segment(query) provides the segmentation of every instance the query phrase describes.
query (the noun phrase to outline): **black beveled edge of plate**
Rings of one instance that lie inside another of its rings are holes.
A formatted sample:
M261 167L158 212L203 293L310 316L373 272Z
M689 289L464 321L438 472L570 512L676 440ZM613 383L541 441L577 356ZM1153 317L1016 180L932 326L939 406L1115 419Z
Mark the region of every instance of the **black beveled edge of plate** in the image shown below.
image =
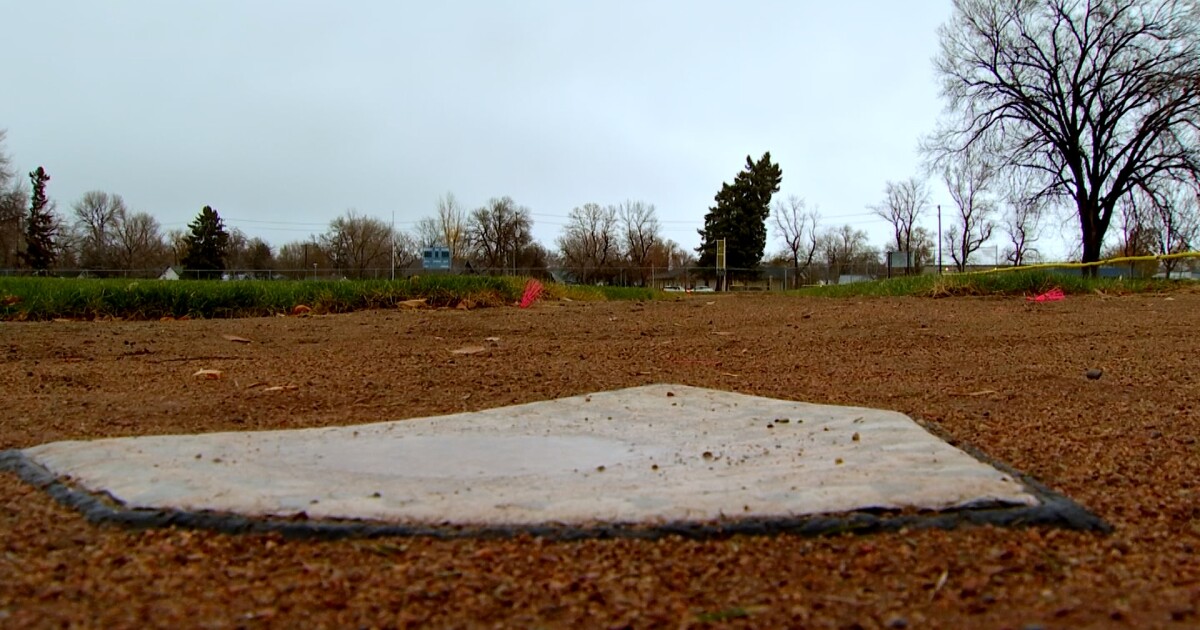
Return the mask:
M555 540L626 538L656 538L674 535L693 539L718 538L739 535L763 535L786 534L816 536L932 528L952 529L964 525L989 525L1005 527L1048 526L1105 533L1111 532L1111 526L1079 505L1005 465L991 460L975 450L960 444L956 446L1017 479L1041 504L1033 507L992 504L938 511L905 512L885 510L861 510L847 513L787 517L731 517L719 520L654 523L603 523L577 524L547 523L494 525L426 524L401 524L376 521L312 519L304 517L251 517L223 512L128 508L106 496L72 486L18 450L0 451L0 471L11 471L25 482L46 491L54 500L81 513L93 523L111 523L131 528L174 527L210 530L232 534L278 533L286 537L328 539L425 536L439 538L505 538L526 535Z

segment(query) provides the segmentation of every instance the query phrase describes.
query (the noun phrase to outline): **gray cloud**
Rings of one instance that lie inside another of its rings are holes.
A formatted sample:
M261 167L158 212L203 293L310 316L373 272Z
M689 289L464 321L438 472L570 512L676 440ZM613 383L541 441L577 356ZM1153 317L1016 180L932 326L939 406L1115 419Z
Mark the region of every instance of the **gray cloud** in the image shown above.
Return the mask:
M909 176L919 167L914 145L940 112L930 60L936 49L935 28L950 15L950 3L844 2L483 2L403 3L73 1L8 6L2 57L19 61L6 67L0 126L9 130L8 150L22 169L44 164L54 177L50 192L64 208L90 188L122 193L133 208L154 213L168 226L180 227L209 203L240 228L278 244L322 230L322 225L349 207L406 225L433 211L436 197L450 190L471 207L505 194L534 210L539 240L552 242L562 217L577 204L641 199L656 204L672 238L691 248L713 194L740 169L745 156L769 150L784 168L783 194L797 194L821 206L827 224L850 220L881 242L886 232L864 209L881 197L884 181Z

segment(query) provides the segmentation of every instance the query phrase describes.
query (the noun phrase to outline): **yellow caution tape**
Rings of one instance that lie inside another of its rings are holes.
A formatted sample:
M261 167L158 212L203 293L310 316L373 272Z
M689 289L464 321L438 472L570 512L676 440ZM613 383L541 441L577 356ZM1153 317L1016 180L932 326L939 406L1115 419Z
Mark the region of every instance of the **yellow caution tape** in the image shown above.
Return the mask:
M1200 258L1200 252L1193 251L1166 255L1148 255L1112 258L1088 263L1074 263L1070 262L1002 267L988 270L967 272L957 275L966 275L985 274L1044 269L1069 268L1084 268L1115 264Z

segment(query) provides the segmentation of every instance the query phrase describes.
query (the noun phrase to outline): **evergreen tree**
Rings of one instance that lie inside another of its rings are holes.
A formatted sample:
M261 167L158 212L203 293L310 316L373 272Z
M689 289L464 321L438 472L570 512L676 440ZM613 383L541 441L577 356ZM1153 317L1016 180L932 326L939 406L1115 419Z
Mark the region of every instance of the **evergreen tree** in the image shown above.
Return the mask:
M225 260L228 250L229 235L225 228L222 220L216 211L209 206L205 206L193 222L189 224L190 233L185 236L186 253L181 262L185 269L200 278L219 278L221 273L225 268Z
M716 206L709 209L705 219L705 227L699 231L703 241L698 249L700 267L716 268L717 241L726 240L726 267L734 271L731 275L748 278L754 276L763 256L767 235L766 222L770 214L770 204L773 194L779 191L782 177L781 167L772 163L768 151L757 162L747 155L745 169L737 174L732 184L724 183L715 198Z
M21 259L28 268L38 271L45 271L53 265L57 257L54 240L57 233L57 225L45 191L46 183L51 179L43 167L39 167L29 174L33 191L29 214L26 222L25 241L25 251L20 254Z

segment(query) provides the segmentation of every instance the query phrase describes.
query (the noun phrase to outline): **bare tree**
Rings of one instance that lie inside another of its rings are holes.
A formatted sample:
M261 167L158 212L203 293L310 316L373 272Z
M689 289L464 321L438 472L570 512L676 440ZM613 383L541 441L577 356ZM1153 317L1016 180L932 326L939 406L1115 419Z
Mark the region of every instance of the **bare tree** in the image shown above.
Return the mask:
M56 214L55 218L57 234L54 243L56 255L55 267L64 270L76 270L82 267L81 262L80 247L81 239L75 227L61 215Z
M276 269L293 279L300 279L315 276L317 269L328 269L333 267L328 253L322 246L317 237L310 237L309 239L289 242L280 247L275 257L275 263Z
M7 190L0 190L0 268L10 269L16 267L23 242L24 226L24 210L28 203L28 199L23 190L14 187Z
M996 205L988 193L999 171L985 153L985 147L972 146L959 153L946 156L943 162L942 176L957 209L956 223L952 224L945 234L945 244L958 271L964 271L970 260L971 255L990 239L995 228L995 223L992 217Z
M698 263L693 250L683 247L671 239L664 239L655 243L651 248L648 256L647 263L651 268L651 284L657 278L670 277L673 282L688 283L688 270L697 267Z
M122 196L97 190L93 190L85 193L72 207L73 221L79 237L80 264L86 268L96 270L123 268L118 263L119 252L116 241L121 221L128 211Z
M414 226L412 235L417 246L421 248L428 248L441 246L443 241L436 217L429 216L420 218Z
M144 212L128 213L122 209L112 230L113 262L115 268L127 270L146 270L159 268L169 257L168 247L163 238L158 221L151 215Z
M657 218L654 205L638 201L626 201L620 208L619 215L623 249L630 264L634 269L643 287L647 284L647 279L652 271L651 255L656 245L661 242L660 224Z
M467 215L452 193L447 192L445 196L439 200L437 207L437 218L444 245L450 249L451 261L457 260L465 255L468 244Z
M12 166L11 158L2 148L3 144L6 140L7 130L0 128L0 190L5 190L11 185L13 180L16 176L16 173Z
M247 242L245 250L245 268L258 272L266 272L265 276L270 277L270 271L274 269L275 263L274 255L272 247L263 239L259 237L253 237Z
M863 231L854 229L851 225L847 224L840 227L826 230L818 238L818 246L820 254L827 267L827 278L830 284L837 284L844 273L856 267L866 267L867 263L877 258L878 254L869 247L867 234Z
M1118 241L1102 253L1104 258L1144 256L1152 255L1154 238L1151 232L1151 209L1145 205L1139 204L1134 194L1129 194L1118 202L1119 232L1116 236Z
M1150 215L1155 253L1163 256L1190 252L1200 241L1200 205L1195 191L1181 186L1162 198L1150 198L1151 211ZM1182 261L1176 258L1162 260L1163 269L1168 280Z
M894 236L893 244L897 251L916 252L921 246L917 223L929 204L929 191L925 181L914 177L898 182L888 181L885 186L885 198L883 203L870 207L877 215L886 220L892 225ZM920 262L913 262L918 267Z
M650 265L669 271L682 270L697 266L698 262L692 250L683 247L671 239L666 239L655 244L650 255Z
M421 250L425 245L419 242L418 238L407 232L400 230L393 234L395 257L393 262L397 271L401 270L405 270L415 265L422 260L422 254Z
M367 277L367 270L390 269L392 248L392 230L388 224L376 218L357 214L355 210L351 209L331 222L329 230L321 237L321 243L333 266L340 271L357 278Z
M925 264L932 262L936 263L935 256L937 234L931 230L922 226L919 226L914 229L912 234L913 262L915 268L918 272L923 269Z
M539 277L547 277L549 264L555 257L551 251L538 242L531 240L518 249L516 258L517 262L516 267L524 273Z
M24 235L24 211L28 203L28 199L23 190L16 182L16 174L9 155L2 149L7 130L0 129L0 268L15 268L18 264Z
M589 203L570 211L567 223L556 241L566 266L579 275L578 279L584 282L610 278L613 264L617 262L620 255L617 210L614 206L604 207L594 203Z
M310 268L306 256L306 249L312 246L312 242L304 241L289 241L278 247L274 257L277 271L289 278L293 279L304 278Z
M477 262L485 268L499 271L516 268L518 258L532 242L531 230L533 222L529 209L518 205L508 196L492 199L484 206L473 211L468 222L468 241L473 251L473 256Z
M245 232L236 227L228 229L225 252L225 269L232 271L243 271L248 269L247 259L249 238Z
M1192 0L955 0L954 17L939 30L941 50L935 63L947 107L947 118L924 147L935 154L956 153L981 142L996 147L1005 167L1026 171L1047 181L1040 194L1069 200L1078 215L1083 262L1097 262L1110 224L1120 200L1135 188L1153 192L1165 177L1183 178L1200 172L1200 153L1196 152L1200 110L1200 36L1196 3Z
M1118 204L1120 224L1118 242L1104 252L1106 257L1165 255L1183 253L1189 251L1200 233L1200 219L1197 215L1197 200L1193 191L1178 186L1172 189L1161 189L1161 195L1151 196L1143 192L1131 193ZM1180 262L1177 258L1130 266L1144 275L1151 275L1161 264L1168 279Z
M228 237L226 243L226 268L230 270L249 273L267 271L272 268L274 260L271 246L266 241L259 237L251 237L239 228L233 228L228 231Z
M435 216L425 217L419 220L412 235L415 244L418 248L427 247L447 247L450 251L451 261L457 261L466 256L469 245L468 216L452 193L448 193L444 196L438 199Z
M1041 235L1041 224L1047 198L1032 190L1029 181L1021 178L1018 171L1010 180L1004 199L1005 209L999 226L1007 238L1004 254L1005 260L1013 266L1021 266L1038 257L1039 253L1035 246Z
M1149 204L1141 204L1136 194L1131 193L1119 201L1118 206L1119 231L1116 235L1116 242L1102 251L1101 258L1145 257L1154 255L1156 237L1152 223L1153 209ZM1127 261L1130 272L1139 276L1149 276L1154 274L1158 267L1157 261Z
M166 237L166 242L168 247L171 264L177 266L182 265L182 262L187 253L187 231L180 229L172 229L167 232Z
M803 199L793 195L788 198L786 203L782 200L777 200L774 206L772 217L774 226L787 251L793 270L793 286L799 286L802 276L806 276L807 271L817 254L819 240L817 231L819 218L818 208L808 209Z

